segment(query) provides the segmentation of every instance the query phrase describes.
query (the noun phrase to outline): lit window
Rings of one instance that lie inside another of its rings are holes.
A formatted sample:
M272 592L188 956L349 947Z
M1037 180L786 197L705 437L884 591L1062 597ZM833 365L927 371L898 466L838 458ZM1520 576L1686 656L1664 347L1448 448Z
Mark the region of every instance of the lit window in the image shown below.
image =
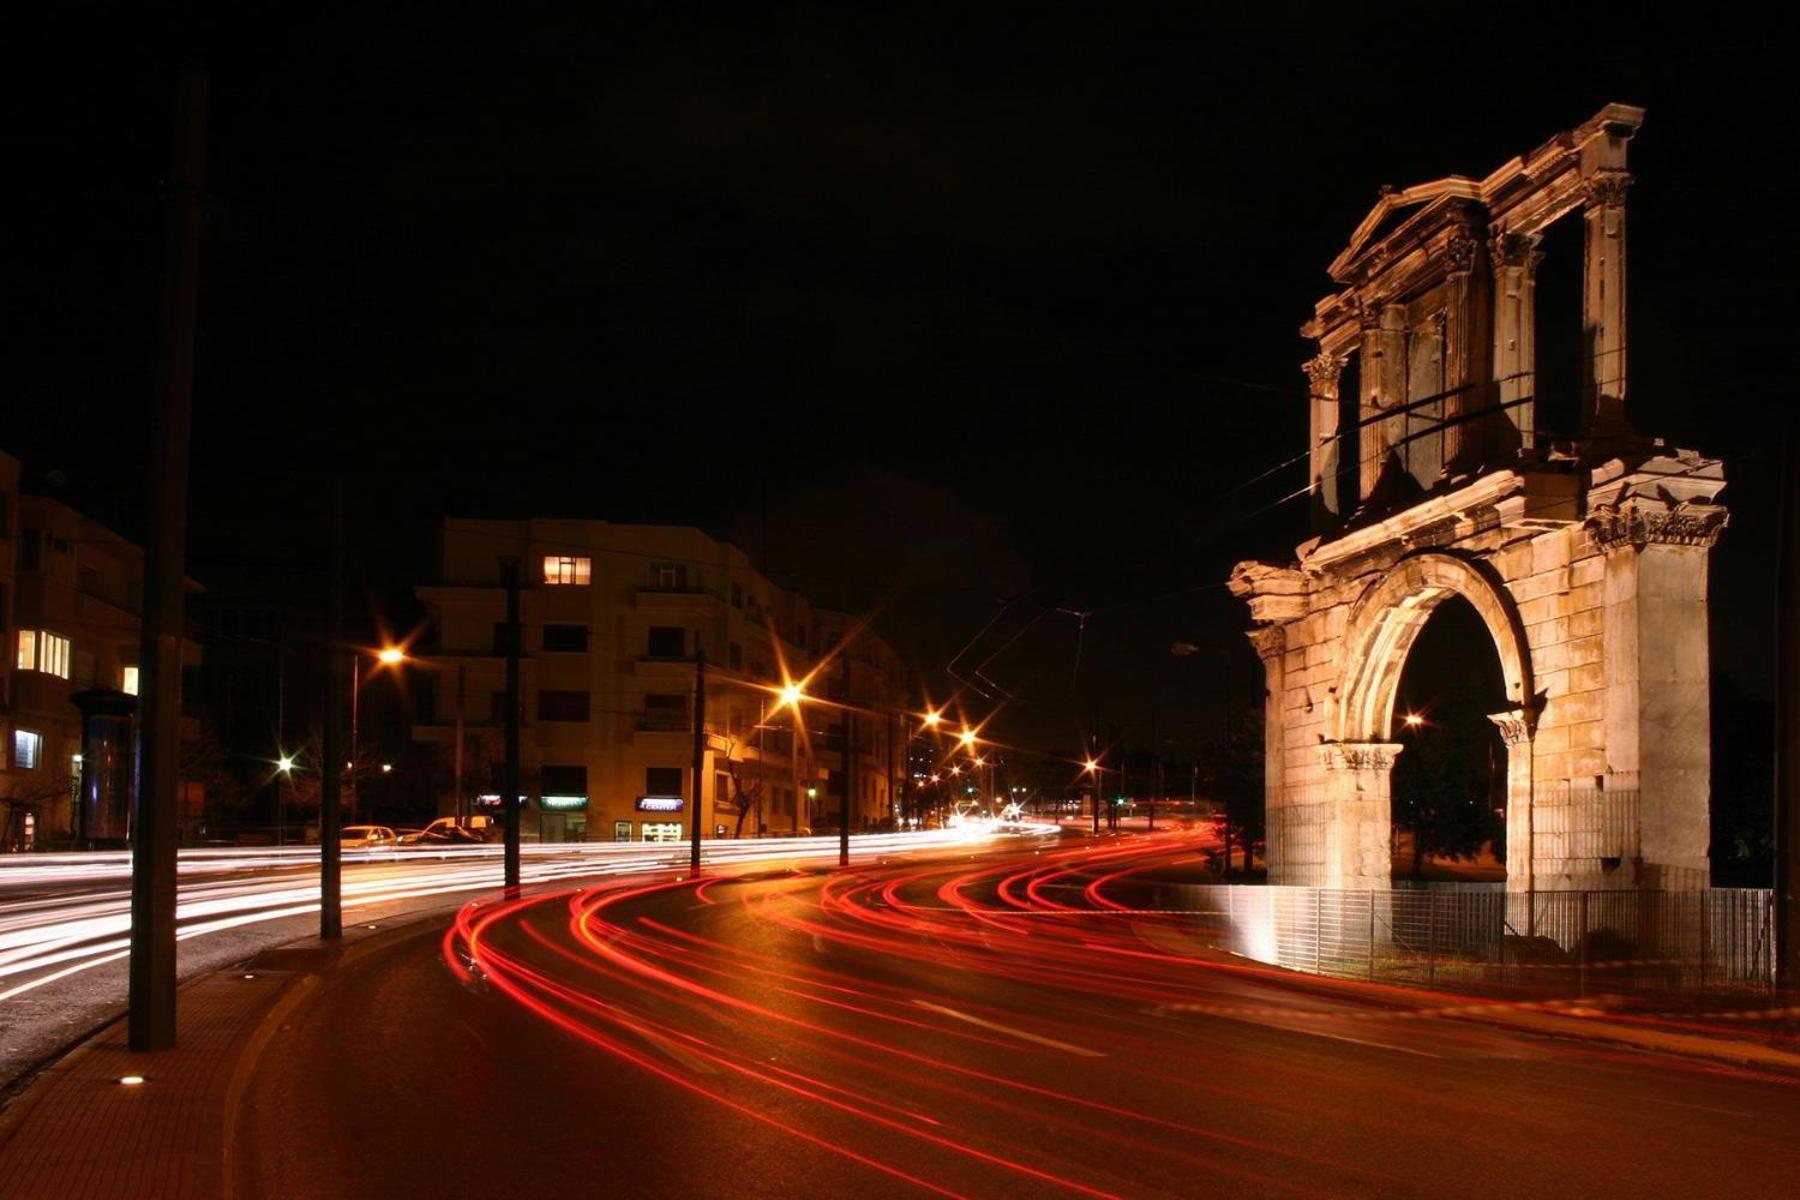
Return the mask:
M547 555L544 559L544 581L546 585L589 585L591 576L591 559L587 557Z
M22 729L15 729L13 737L13 754L15 767L24 770L36 769L39 765L41 752L42 738L39 733Z
M124 693L135 696L139 694L139 666L125 666L122 670L122 678L121 689Z
M42 630L21 630L18 637L16 667L21 670L33 670L67 679L70 674L71 646L70 640Z

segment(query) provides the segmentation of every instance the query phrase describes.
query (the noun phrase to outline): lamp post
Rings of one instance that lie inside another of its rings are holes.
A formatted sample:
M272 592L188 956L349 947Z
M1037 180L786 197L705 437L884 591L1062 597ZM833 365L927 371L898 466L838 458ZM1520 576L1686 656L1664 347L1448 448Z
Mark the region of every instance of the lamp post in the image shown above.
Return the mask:
M295 765L295 758L284 753L277 759L277 775L276 779L277 809L276 820L278 835L278 845L285 844L281 834L284 827L285 807L285 790L291 780L291 773Z
M1100 831L1100 803L1102 787L1103 769L1097 759L1090 757L1084 764L1084 771L1093 778L1092 803L1092 835L1097 836Z

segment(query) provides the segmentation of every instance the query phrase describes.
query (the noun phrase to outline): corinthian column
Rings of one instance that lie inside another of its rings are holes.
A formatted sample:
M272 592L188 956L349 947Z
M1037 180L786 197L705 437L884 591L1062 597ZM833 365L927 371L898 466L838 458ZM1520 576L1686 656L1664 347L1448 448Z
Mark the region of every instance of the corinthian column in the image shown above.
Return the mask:
M1625 411L1627 371L1626 357L1625 192L1632 178L1624 170L1607 170L1587 180L1585 212L1584 327L1590 350L1586 371L1584 433L1599 437L1619 437L1629 433Z
M1303 365L1309 381L1312 510L1315 531L1324 532L1347 514L1343 498L1343 450L1339 435L1339 381L1343 361L1332 355L1322 353Z
M1494 290L1494 344L1492 360L1502 418L1491 426L1510 436L1510 444L1498 447L1504 452L1536 445L1535 418L1534 272L1542 256L1537 249L1539 239L1534 235L1502 234L1493 238L1492 251Z

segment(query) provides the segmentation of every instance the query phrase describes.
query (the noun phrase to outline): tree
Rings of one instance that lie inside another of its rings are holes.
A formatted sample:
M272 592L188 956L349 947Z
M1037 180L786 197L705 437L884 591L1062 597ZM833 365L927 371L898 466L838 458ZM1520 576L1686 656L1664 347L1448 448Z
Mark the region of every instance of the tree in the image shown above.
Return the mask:
M1497 755L1498 735L1477 701L1457 696L1440 703L1430 720L1411 735L1394 765L1391 790L1394 823L1413 835L1409 876L1421 878L1426 858L1438 855L1455 860L1474 859L1489 842L1500 844L1502 827L1495 810L1495 786L1505 767Z
M1266 839L1264 712L1258 704L1231 715L1223 737L1203 747L1198 769L1208 796L1215 804L1214 822L1224 845L1223 864L1229 872L1233 845L1242 846L1245 872L1251 871Z
M727 739L724 758L731 789L730 804L737 810L733 836L740 839L743 835L743 826L753 811L757 814L756 829L760 832L763 826L761 807L765 789L764 766L759 758L752 778L746 781L744 768L748 765L737 759L738 742L734 739Z

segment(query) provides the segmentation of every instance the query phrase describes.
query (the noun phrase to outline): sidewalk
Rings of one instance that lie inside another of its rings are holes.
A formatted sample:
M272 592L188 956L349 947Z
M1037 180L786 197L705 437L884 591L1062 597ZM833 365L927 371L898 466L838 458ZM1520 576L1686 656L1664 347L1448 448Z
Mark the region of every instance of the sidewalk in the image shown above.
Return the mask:
M109 1026L36 1077L0 1116L0 1195L10 1200L89 1199L171 1200L230 1195L234 1182L231 1137L240 1098L262 1049L287 1016L326 974L391 942L416 934L429 915L392 927L351 926L337 946L310 940L266 952L238 968L204 976L180 988L176 1050L136 1054L127 1049L126 1021ZM129 1084L120 1080L140 1076L144 1082Z

